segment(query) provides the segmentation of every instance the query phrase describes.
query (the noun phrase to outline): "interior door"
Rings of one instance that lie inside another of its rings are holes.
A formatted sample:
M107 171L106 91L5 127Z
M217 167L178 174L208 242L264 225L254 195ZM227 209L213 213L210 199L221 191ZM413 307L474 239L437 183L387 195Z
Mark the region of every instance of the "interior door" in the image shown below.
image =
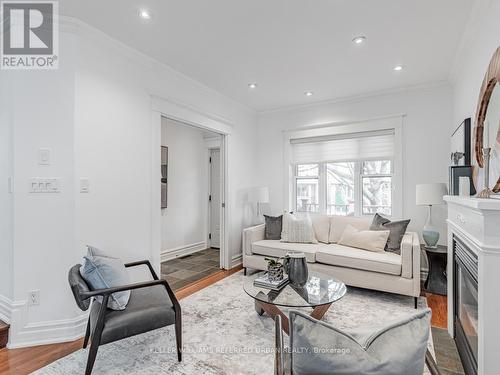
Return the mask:
M221 176L220 149L210 149L210 155L211 159L210 166L210 202L209 200L210 208L210 247L216 248L220 248L221 223L220 221L221 201L220 196L221 184L220 186Z

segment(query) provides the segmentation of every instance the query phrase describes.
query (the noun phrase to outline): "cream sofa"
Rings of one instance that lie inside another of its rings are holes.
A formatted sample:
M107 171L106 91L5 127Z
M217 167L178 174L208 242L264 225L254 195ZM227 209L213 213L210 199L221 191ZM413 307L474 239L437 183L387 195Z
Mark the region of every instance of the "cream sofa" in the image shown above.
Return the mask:
M369 229L372 219L342 216L315 215L311 216L316 237L320 242L313 244L285 243L278 240L264 240L265 224L247 228L243 232L243 267L253 269L264 270L268 267L264 257L284 257L288 251L300 251L305 253L309 269L325 273L333 276L351 286L377 290L415 297L415 307L420 293L420 245L418 235L412 232L408 232L404 235L401 245L401 255L388 252L379 253L345 246L337 244L343 231L347 225L351 225L360 230Z

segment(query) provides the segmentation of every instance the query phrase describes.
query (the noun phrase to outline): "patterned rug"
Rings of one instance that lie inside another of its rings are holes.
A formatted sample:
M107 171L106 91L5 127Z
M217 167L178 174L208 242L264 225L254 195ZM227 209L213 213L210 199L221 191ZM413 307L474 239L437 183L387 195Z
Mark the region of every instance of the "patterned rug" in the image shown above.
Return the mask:
M174 326L161 329L100 347L92 374L229 374L233 375L246 374L272 375L274 366L274 322L268 315L258 316L254 309L254 301L242 289L244 275L239 272L212 285L180 301L183 312L183 343L184 347L183 362L178 364L175 348ZM413 298L386 293L348 287L347 294L340 300L334 303L322 320L341 328L368 327L377 326L414 312ZM82 349L39 370L34 374L57 375L83 374L89 350ZM426 307L426 301L422 296L419 300L419 308ZM432 337L429 344L432 349Z

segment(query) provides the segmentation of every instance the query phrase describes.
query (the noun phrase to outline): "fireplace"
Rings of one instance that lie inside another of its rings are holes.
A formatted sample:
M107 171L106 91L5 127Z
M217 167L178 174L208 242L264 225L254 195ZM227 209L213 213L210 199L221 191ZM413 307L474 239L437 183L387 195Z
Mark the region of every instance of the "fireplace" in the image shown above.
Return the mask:
M454 301L454 329L456 345L460 355L466 375L476 375L478 372L478 259L475 253L457 237L453 235L454 275L453 279Z

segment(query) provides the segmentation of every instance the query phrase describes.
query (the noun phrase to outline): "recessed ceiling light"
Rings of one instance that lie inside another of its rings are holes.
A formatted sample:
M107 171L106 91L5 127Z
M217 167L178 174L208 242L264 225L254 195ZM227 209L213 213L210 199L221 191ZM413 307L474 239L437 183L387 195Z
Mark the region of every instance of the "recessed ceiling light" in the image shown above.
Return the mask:
M149 10L145 9L141 9L140 8L139 13L140 18L147 20L150 20L152 17L151 12Z
M364 36L358 36L352 39L352 41L353 43L358 45L361 44L366 41L366 37Z
M401 71L405 68L401 65L397 65L392 69L395 71Z
M256 83L249 83L248 86L250 89L254 89L257 88L258 84Z
M314 93L311 91L306 91L304 94L304 95L309 97L313 95Z

